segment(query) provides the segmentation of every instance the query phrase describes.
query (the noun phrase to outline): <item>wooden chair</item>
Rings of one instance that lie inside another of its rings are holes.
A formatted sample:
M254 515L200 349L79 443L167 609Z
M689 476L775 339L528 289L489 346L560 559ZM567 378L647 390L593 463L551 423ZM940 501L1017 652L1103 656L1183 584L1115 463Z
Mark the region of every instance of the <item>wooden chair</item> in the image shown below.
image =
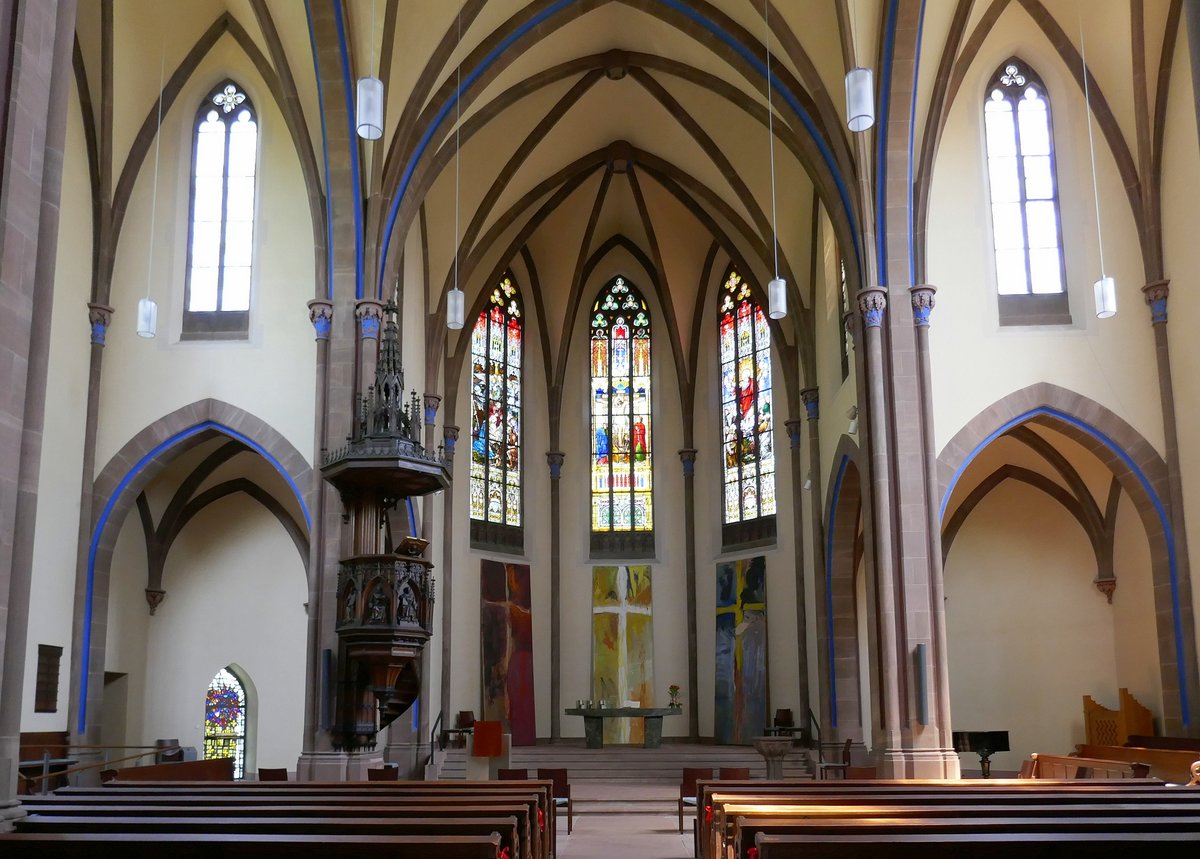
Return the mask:
M573 808L570 785L568 781L568 770L564 768L537 768L537 779L553 781L553 795L556 808L565 807L567 811L568 823L568 835L573 831Z
M274 782L283 781L288 781L288 771L286 767L283 768L260 768L258 771L258 781L270 781Z
M713 768L709 768L683 768L678 803L678 831L683 834L683 812L685 806L697 807L697 780L709 780L713 778Z
M380 768L368 768L367 773L368 781L399 781L399 767L382 767Z
M819 761L816 765L818 779L828 779L830 773L839 773L843 779L846 778L846 771L851 762L851 751L852 739L847 739L843 747L842 760L839 762L831 762Z
M717 776L718 780L750 780L750 767L720 767Z
M497 772L497 780L528 780L528 770L523 768L519 769L499 768Z

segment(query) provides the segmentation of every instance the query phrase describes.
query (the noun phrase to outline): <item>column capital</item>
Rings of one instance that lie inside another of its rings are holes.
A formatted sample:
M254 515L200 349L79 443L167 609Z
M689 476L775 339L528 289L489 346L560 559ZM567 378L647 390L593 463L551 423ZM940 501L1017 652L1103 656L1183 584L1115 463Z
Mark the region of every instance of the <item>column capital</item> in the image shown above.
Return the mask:
M932 310L935 304L936 287L928 284L918 284L910 288L910 293L913 311L914 325L920 327L928 327Z
M551 478L556 480L560 478L561 470L565 457L565 453L561 451L548 451L546 454L547 463L549 467Z
M854 320L855 314L853 310L847 310L842 316L842 322L845 332L847 342L852 350L855 346L855 339Z
M683 474L685 478L690 478L694 476L694 465L698 450L694 448L685 448L678 451L683 468Z
M427 393L423 395L424 413L424 418L426 426L433 426L435 422L437 413L441 403L442 397L436 394Z
M307 302L310 321L313 325L317 341L329 340L331 331L333 315L333 302L323 299L314 299Z
M443 427L444 441L444 449L446 458L452 461L456 443L459 437L460 428L458 426L448 425Z
M800 394L806 410L806 415L808 420L819 420L819 389L815 387L801 389Z
M1164 279L1149 283L1142 288L1146 303L1150 306L1152 315L1152 324L1165 324L1167 320L1167 307L1169 292L1169 280Z
M378 339L381 327L383 303L374 299L358 299L355 305L355 316L359 322L361 339Z
M863 319L864 328L876 327L881 327L887 304L887 290L881 287L868 287L859 291L856 296L859 311Z
M145 590L145 595L149 608L149 614L153 617L156 613L157 609L166 597L166 590L159 588L153 588L147 587Z
M785 428L789 436L791 447L794 451L801 446L801 432L804 421L797 419L790 419L785 422Z
M115 311L112 306L88 302L88 316L91 329L91 343L95 345L104 346L107 330L111 322L112 315Z

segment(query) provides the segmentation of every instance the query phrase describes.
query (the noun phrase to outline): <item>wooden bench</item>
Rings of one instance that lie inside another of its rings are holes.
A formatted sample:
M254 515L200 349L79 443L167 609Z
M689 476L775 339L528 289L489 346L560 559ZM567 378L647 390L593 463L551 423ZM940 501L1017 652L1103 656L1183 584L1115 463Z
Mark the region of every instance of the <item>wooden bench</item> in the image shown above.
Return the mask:
M1124 859L1150 851L1157 857L1193 857L1200 837L1192 833L1092 833L1058 832L1054 833L983 834L946 833L942 834L759 835L757 841L758 859L810 859L816 855L826 859L877 859L880 855L893 859L961 859L964 855L976 859L1010 859L1017 854L1023 859Z
M496 859L500 856L501 836L497 833L486 835L368 835L338 834L328 835L192 833L98 833L76 834L42 833L11 833L0 836L5 859L20 859L24 857L119 856L123 859L161 859L165 854L174 859L210 859L214 856L251 859L324 859L331 857L352 857L402 859Z
M910 833L931 834L1015 834L1044 832L1099 833L1149 833L1168 832L1191 833L1200 837L1200 820L1195 815L1157 816L1096 814L1092 816L1072 817L1058 815L1045 817L1016 817L995 813L989 809L977 809L981 816L965 817L931 814L936 809L922 808L917 815L906 817L876 817L874 808L870 818L735 818L731 857L749 859L749 849L755 846L758 834L782 835L865 834L897 834Z
M158 782L168 782L184 780L212 782L234 782L234 758L216 758L207 760L184 761L122 768L115 770L115 780L119 782L143 781Z
M1022 778L1039 779L1085 779L1100 778L1104 779L1121 778L1143 779L1148 777L1150 768L1147 764L1134 762L1077 756L1064 756L1033 753L1022 768Z
M1083 757L1100 758L1146 764L1149 768L1149 775L1175 784L1186 784L1190 778L1191 765L1200 759L1200 752L1187 750L1179 750L1124 746L1108 746L1081 744L1076 747L1078 754Z
M17 794L33 794L41 791L43 781L47 781L48 789L53 789L65 783L65 778L57 774L78 761L69 757L69 736L67 731L50 731L46 732L21 732L19 736Z

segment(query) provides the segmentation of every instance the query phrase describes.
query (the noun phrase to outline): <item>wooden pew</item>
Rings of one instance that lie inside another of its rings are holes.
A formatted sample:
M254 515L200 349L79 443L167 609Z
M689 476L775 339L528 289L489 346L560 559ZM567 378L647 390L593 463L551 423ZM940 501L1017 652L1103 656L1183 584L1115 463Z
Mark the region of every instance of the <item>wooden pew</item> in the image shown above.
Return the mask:
M232 782L234 777L234 760L230 758L213 759L175 762L117 769L115 779L119 782L143 781L164 782L184 780L215 782Z
M757 836L762 833L774 835L873 834L900 834L908 832L924 834L1015 834L1045 832L1068 833L1148 833L1171 832L1190 833L1200 838L1200 820L1195 815L1157 816L1099 814L1090 816L1016 817L994 813L989 809L976 809L982 816L964 817L932 814L936 809L929 807L919 810L920 816L902 817L877 817L873 808L870 818L736 818L730 857L749 859L749 849L756 845Z
M1031 765L1026 776L1026 767L1022 767L1022 777L1034 779L1058 779L1125 778L1140 779L1149 777L1150 766L1144 763L1077 756L1064 756L1033 753L1030 758Z
M757 841L758 859L810 859L816 855L826 859L878 859L881 855L893 859L961 859L964 855L976 859L1011 859L1015 854L1024 859L1127 859L1131 855L1153 855L1157 857L1194 857L1200 837L1193 833L1060 833L974 834L949 833L943 834L760 835Z
M160 805L151 803L107 805L50 804L37 806L17 827L22 831L32 831L40 827L52 830L57 820L140 821L193 818L209 821L216 819L263 819L285 820L334 819L344 822L346 830L352 829L360 820L447 819L458 821L480 817L486 818L511 817L516 820L516 829L512 841L506 841L504 846L513 846L512 859L537 859L538 842L534 840L536 822L531 823L531 810L528 804L502 803L432 803L359 806L340 804L287 806L247 804L210 806L187 804ZM297 831L289 825L286 831Z
M1078 754L1083 757L1100 758L1146 764L1149 768L1149 775L1175 784L1186 784L1190 777L1191 765L1200 759L1200 752L1195 751L1123 746L1108 746L1081 744L1076 746Z
M350 857L366 859L430 859L498 859L502 837L497 833L486 835L327 835L192 833L158 833L154 834L114 833L63 834L55 833L9 833L0 837L5 859L23 859L27 857L94 857L98 855L119 856L123 859L161 859L165 854L174 859L210 859L214 856L247 859L324 859L331 857Z

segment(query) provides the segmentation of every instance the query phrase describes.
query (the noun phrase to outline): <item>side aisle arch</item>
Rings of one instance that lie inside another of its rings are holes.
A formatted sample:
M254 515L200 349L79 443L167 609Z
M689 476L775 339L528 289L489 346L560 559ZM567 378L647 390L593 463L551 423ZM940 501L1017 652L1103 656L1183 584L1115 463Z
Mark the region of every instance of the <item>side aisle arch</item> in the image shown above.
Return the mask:
M1037 383L998 400L962 427L939 454L938 464L942 520L958 481L976 456L1004 434L1024 424L1037 424L1058 431L1090 450L1104 466L1108 468L1131 499L1144 528L1149 547L1154 594L1160 676L1163 692L1163 731L1169 735L1193 735L1200 727L1200 715L1196 710L1200 696L1190 570L1186 558L1180 557L1168 505L1167 464L1153 446L1134 428L1110 410L1091 399L1048 383Z
M157 420L138 433L115 454L94 481L94 516L87 550L85 575L77 588L73 644L71 713L76 731L82 736L89 727L88 713L98 714L103 681L105 647L103 629L108 613L108 597L112 556L121 526L143 489L180 455L209 440L222 436L238 441L270 463L292 491L304 517L306 535L312 524L307 495L313 472L305 457L280 433L259 418L232 405L213 399L205 399L181 408ZM100 634L93 634L98 623Z

